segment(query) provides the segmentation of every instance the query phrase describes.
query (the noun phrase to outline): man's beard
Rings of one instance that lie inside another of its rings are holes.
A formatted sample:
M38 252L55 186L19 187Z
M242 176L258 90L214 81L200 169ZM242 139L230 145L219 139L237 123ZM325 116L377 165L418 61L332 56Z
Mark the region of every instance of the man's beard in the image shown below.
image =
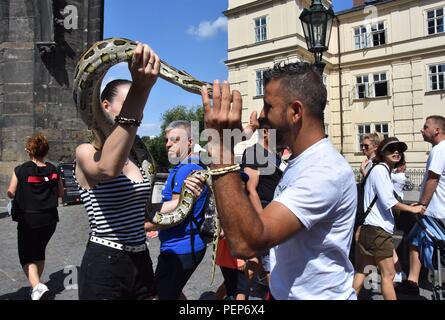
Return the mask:
M277 126L273 124L268 122L271 128L271 129L268 130L275 130L275 139L276 145L288 145L286 137L288 137L290 133L290 132L289 128L285 125L282 124Z

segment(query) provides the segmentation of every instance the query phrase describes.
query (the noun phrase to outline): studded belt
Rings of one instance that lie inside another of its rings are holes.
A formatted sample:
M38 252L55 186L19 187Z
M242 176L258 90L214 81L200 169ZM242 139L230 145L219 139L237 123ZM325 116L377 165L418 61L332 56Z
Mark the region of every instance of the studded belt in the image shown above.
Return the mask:
M98 237L92 236L90 238L91 243L92 242L97 243L101 245L107 246L118 250L129 252L141 252L146 250L146 244L144 244L136 246L132 246L120 244L115 242L103 239Z

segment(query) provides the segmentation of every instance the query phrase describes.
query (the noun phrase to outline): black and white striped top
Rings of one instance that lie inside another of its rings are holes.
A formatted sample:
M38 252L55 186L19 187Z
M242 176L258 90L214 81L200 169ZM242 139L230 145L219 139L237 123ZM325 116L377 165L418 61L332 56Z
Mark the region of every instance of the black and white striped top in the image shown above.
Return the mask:
M80 191L80 195L87 213L89 221L92 236L93 236L127 245L137 245L145 243L146 239L144 228L145 216L144 217L145 206L147 199L150 195L150 184L144 171L140 168L143 178L143 182L138 183L132 181L122 173L118 176L110 180L98 183L94 188L88 189L82 188L76 180Z

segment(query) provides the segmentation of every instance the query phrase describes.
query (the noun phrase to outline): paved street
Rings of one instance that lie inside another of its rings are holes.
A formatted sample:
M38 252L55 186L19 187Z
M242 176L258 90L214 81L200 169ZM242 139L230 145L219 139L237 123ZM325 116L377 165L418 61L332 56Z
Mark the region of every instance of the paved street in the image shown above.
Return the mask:
M48 245L46 258L47 264L42 280L55 294L55 300L78 300L76 284L77 269L80 265L87 240L89 230L87 218L82 205L75 206L59 207L60 222L54 235ZM28 300L30 287L20 267L17 252L17 240L16 223L2 211L6 211L0 206L0 300ZM190 280L184 290L185 295L190 299L196 300L201 299L212 299L217 288L222 282L222 277L218 267L213 285L210 284L211 266L211 251L209 246L204 259ZM159 242L157 238L150 240L149 246L151 257L155 267L159 250ZM377 290L364 291L360 298L379 300L383 298ZM421 289L421 296L417 299L431 299L431 291ZM414 297L402 297L406 299L411 299Z
M78 300L78 291L73 285L76 281L76 270L80 265L87 240L89 230L87 217L82 205L75 206L59 207L60 221L55 233L49 243L47 249L46 258L47 264L43 276L42 282L46 283L50 290L54 292L56 300ZM17 251L17 240L16 223L12 221L10 217L1 217L0 222L0 300L20 300L29 299L30 286L20 266ZM222 276L217 266L214 284L210 286L211 268L211 251L209 246L204 259L183 291L189 299L210 299L215 291L222 282ZM154 266L156 266L159 249L159 242L157 238L150 240L149 247ZM0 206L0 213L6 211Z

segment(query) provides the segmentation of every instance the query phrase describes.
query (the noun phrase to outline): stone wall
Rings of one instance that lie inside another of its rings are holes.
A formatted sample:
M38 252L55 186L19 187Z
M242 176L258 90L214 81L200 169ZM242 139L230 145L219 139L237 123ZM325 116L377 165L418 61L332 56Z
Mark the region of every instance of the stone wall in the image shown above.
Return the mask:
M0 206L5 199L7 187L14 167L28 158L24 150L24 144L27 137L39 131L43 132L50 142L50 152L47 159L53 163L72 161L75 146L88 140L90 133L77 114L72 97L72 80L75 66L81 53L95 41L102 39L103 33L103 18L104 0L1 0L0 5Z

